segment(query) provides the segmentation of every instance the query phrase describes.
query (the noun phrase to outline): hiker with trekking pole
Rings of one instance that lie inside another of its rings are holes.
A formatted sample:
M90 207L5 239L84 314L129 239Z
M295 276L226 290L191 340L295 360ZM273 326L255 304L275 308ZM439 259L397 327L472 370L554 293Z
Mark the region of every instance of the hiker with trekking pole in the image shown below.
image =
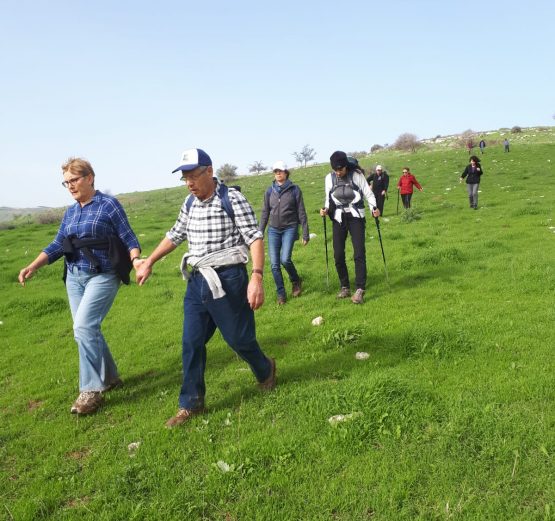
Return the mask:
M371 174L367 177L367 181L376 199L376 206L380 211L380 215L383 215L384 205L389 185L389 177L386 171L385 172L380 164L375 167L375 172Z
M332 170L325 178L325 196L324 207L319 211L322 217L328 216L332 222L332 238L335 264L341 287L337 297L343 299L351 296L349 275L346 263L345 253L346 237L350 234L354 252L355 272L355 291L350 300L356 304L361 304L365 293L367 276L366 267L365 234L365 216L364 199L366 199L374 217L379 217L380 211L376 207L376 200L366 181L364 176L356 165L348 161L346 153L342 151L336 151L329 157Z
M404 208L409 210L411 207L411 202L413 191L413 185L422 193L423 189L416 179L416 178L410 171L410 167L403 167L403 174L400 178L397 185L398 190L400 193Z

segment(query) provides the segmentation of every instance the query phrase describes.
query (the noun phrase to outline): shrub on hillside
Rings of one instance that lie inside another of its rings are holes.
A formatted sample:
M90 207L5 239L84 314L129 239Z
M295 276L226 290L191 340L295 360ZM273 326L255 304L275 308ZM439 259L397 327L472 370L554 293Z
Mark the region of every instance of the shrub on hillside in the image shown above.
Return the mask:
M511 133L520 133L522 132L522 128L519 126L513 126L511 130Z
M54 224L59 223L62 219L64 210L50 210L43 212L38 213L35 217L35 222L38 224Z
M373 153L383 149L384 147L382 145L378 144L374 144L370 149L370 152Z
M365 151L356 151L354 152L348 152L347 155L352 157L356 159L360 159L365 157L369 154Z
M419 145L418 140L416 135L411 133L403 133L398 137L393 146L393 148L397 150L408 151L414 152Z

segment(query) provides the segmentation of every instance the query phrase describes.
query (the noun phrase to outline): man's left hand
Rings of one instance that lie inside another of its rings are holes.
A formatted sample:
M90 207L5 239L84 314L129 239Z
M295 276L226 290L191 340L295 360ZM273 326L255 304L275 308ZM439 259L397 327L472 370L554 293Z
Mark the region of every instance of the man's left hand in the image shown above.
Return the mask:
M259 308L263 305L264 301L264 289L261 276L257 274L253 274L249 282L247 290L247 298L250 305L251 309L255 310Z

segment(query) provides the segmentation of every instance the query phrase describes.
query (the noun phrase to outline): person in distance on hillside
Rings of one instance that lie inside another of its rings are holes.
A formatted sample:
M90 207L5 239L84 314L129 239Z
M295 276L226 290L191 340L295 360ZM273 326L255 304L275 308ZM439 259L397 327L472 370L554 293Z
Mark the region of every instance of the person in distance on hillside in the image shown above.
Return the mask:
M414 175L410 171L410 167L403 167L403 173L398 182L397 187L400 192L404 208L408 210L411 206L411 202L413 191L413 186L416 186L417 189L422 192L423 189L416 179Z
M381 165L377 165L374 172L368 176L367 181L375 197L377 207L379 210L381 215L383 216L384 205L389 185L389 177L386 171L383 170Z
M481 139L479 143L479 147L482 155L484 152L484 150L486 146L485 140L483 139Z
M292 285L292 297L298 297L302 293L301 280L292 261L292 252L294 243L299 237L299 225L302 225L303 235L302 244L306 245L309 241L309 227L301 189L289 179L290 173L283 161L277 161L273 166L274 180L271 186L265 193L259 228L263 234L268 223L268 248L272 272L277 292L277 302L280 306L286 303L286 293L281 268L282 264L288 274Z
M509 151L510 153L510 144L508 138L505 138L503 142L504 146L504 152L508 153Z
M76 202L66 210L56 237L36 258L33 262L20 271L18 279L22 286L40 267L54 262L65 255L64 279L73 321L74 336L77 343L79 355L79 395L71 408L71 413L86 414L96 412L103 400L102 394L122 384L117 368L101 330L101 325L117 294L121 281L128 284L131 265L136 266L140 257L140 247L121 204L114 198L95 189L95 173L89 162L79 158L70 158L62 167L64 179L62 183Z
M467 190L470 203L470 207L477 211L478 207L478 192L480 180L483 173L479 158L476 156L471 156L469 165L467 165L460 178L461 183L465 177L466 179Z
M336 151L329 157L332 170L325 178L325 196L324 207L320 211L321 216L329 216L332 221L332 233L335 264L341 286L337 298L346 298L351 295L349 277L345 256L346 234L350 234L354 252L356 290L351 299L354 304L362 304L367 282L365 239L365 229L364 198L366 199L374 217L378 217L381 213L376 207L376 200L363 175L356 166L348 161L347 156L344 151Z
M264 291L262 281L264 262L263 234L258 228L253 209L242 193L219 182L214 176L211 158L203 150L195 148L184 151L179 165L173 172L180 172L191 194L186 197L176 222L152 253L137 268L137 282L142 286L151 275L153 265L187 239L189 248L181 263L182 272L188 282L184 300L184 312L182 346L183 379L179 397L177 414L165 423L168 428L182 424L194 415L204 411L205 390L206 345L218 327L224 339L241 358L248 363L262 390L272 390L276 384L276 363L263 353L256 339L254 311L264 304ZM246 269L249 249L253 266L250 281Z

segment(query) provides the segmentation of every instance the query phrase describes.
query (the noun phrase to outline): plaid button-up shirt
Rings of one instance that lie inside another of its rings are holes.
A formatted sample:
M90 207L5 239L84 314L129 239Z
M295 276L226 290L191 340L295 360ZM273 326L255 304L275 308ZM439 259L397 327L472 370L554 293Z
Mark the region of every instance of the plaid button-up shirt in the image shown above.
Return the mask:
M74 234L78 239L91 238L104 238L110 236L118 236L126 246L129 251L134 248L140 248L138 240L131 228L124 210L118 200L97 190L92 201L82 207L79 203L75 203L66 210L56 237L43 251L48 255L49 264L63 256L63 239ZM110 271L112 267L108 257L108 250L91 248L91 252L97 257L100 262L102 272ZM86 258L81 250L77 250L77 260L67 263L70 269L74 266L94 272L94 267Z
M172 228L167 232L166 237L176 246L187 240L189 245L188 253L194 256L202 257L208 254L228 248L245 244L249 247L255 240L263 238L263 234L259 231L255 214L251 206L242 193L230 187L227 193L234 212L234 222L227 214L223 207L219 196L215 193L208 199L204 201L195 198L188 213L186 206L187 199L194 196L190 195L186 198L182 206L177 220Z

